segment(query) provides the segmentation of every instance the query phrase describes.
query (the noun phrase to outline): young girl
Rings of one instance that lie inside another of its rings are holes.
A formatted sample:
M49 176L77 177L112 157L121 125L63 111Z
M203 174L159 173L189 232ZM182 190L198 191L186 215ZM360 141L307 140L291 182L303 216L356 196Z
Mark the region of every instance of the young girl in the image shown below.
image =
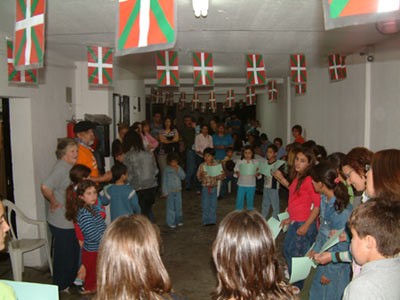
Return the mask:
M185 179L185 173L179 165L179 157L177 153L172 152L167 155L167 166L164 171L163 177L162 192L163 196L167 196L166 221L167 225L171 228L175 228L177 226L183 226L182 207L182 195L181 191L182 187L181 181Z
M338 173L333 165L328 162L322 162L314 167L311 172L312 183L316 192L321 193L320 220L320 226L315 245L308 255L313 258L315 254L320 252L323 245L329 238L331 230L340 230L346 227L346 224L352 210L352 206L349 202L349 197L347 188L340 178ZM344 290L350 279L350 270L351 268L349 263L330 263L329 265L318 265L310 291L310 300L317 300L323 299L327 300L338 300L342 299ZM329 252L341 251L345 251L349 249L349 241L346 240L335 245L329 249Z
M77 223L83 234L84 238L82 253L82 263L85 267L86 271L86 276L84 285L85 293L91 293L96 291L96 269L97 253L102 236L106 228L104 220L100 214L99 208L95 205L97 201L97 196L98 196L96 184L89 180L85 180L77 185L75 203L77 204L68 208L66 213L70 216L73 216L73 221Z
M284 255L288 265L289 275L291 272L292 257L300 257L304 256L311 246L315 239L317 232L316 223L316 219L319 213L320 201L320 195L314 191L311 178L309 175L311 168L314 166L316 159L311 149L301 147L296 154L294 164L295 179L289 184L288 180L284 178L281 172L277 171L273 174L285 187L289 188L289 195L287 212L289 213L289 218L282 221L281 227L289 226L286 235L284 243ZM294 284L299 288L297 292L303 287L304 281L300 281Z
M244 201L246 197L246 204L247 210L254 210L254 196L256 189L256 178L262 178L258 172L258 162L254 158L254 151L251 145L246 145L243 150L242 157L236 164L234 169L235 175L238 179L238 187L236 203L236 209L240 210L244 209ZM241 174L241 171L245 165L249 166L253 165L253 170L250 170L250 174Z
M202 201L202 221L203 225L207 226L216 225L216 217L217 195L217 190L218 180L222 180L225 176L223 172L221 175L213 176L207 174L206 170L206 166L214 166L219 164L214 160L215 153L215 149L211 148L205 148L203 152L204 163L200 164L198 169L197 176L202 185L201 197Z

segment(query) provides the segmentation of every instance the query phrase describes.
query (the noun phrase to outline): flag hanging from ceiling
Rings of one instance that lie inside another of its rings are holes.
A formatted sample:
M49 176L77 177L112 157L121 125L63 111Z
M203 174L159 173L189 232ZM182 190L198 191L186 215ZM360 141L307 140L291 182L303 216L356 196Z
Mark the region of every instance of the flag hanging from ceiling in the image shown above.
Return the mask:
M264 63L263 56L259 54L247 54L246 56L247 74L247 84L250 85L264 85L266 82L266 73Z
M214 113L216 113L217 109L217 106L215 92L213 91L211 91L209 97L209 109Z
M234 90L230 89L232 90L228 90L227 93L225 105L226 108L232 108L234 107L235 99Z
M346 56L341 56L341 73L342 79L343 79L347 78L347 74L346 61Z
M338 54L330 54L328 57L329 66L329 70L330 80L333 81L337 81L341 79L342 79L342 75L341 56Z
M278 97L278 93L277 84L276 80L270 80L268 83L268 92L269 100L272 101L276 101Z
M307 82L307 75L306 64L305 55L303 54L295 54L290 56L290 63L291 79L293 83L298 84Z
M298 95L304 95L306 93L307 85L306 83L301 83L303 84L299 84L295 85L295 94Z
M174 93L172 92L168 92L166 95L165 104L168 106L173 106L174 104Z
M90 46L87 47L88 63L88 81L90 85L107 86L112 84L113 76L113 48L104 47Z
M249 86L247 87L246 88L246 99L247 105L255 105L256 103L256 97L255 90L254 86Z
M205 113L207 108L207 104L204 102L202 102L200 107L200 111L203 113Z
M182 92L181 91L180 96L178 104L178 108L181 110L183 110L185 108L186 100L186 94L185 92Z
M14 37L15 45L14 52L13 50L14 65L17 70L24 70L35 69L43 67L45 36L45 16L46 4L45 0L16 0L16 17Z
M177 23L177 0L119 0L119 8L117 22L116 55L120 56L132 53L140 53L168 49L174 46L176 41Z
M193 95L192 106L192 110L198 110L199 108L200 101L198 95L197 91L196 93L195 91Z
M214 83L213 60L212 55L211 53L199 52L194 52L193 55L194 80L194 86L212 86Z
M7 44L7 53L8 75L8 82L12 83L25 84L37 84L38 82L38 71L37 69L17 71L14 66L13 51L13 42L8 39L6 40Z
M178 53L175 51L160 51L156 53L157 82L159 86L179 86L179 76L178 57Z

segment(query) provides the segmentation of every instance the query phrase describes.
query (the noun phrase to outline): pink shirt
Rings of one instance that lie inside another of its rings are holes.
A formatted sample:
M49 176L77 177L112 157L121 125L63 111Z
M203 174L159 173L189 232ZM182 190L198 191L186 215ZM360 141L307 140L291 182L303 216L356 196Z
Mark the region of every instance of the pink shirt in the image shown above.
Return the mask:
M298 177L293 181L289 187L289 191L288 212L290 216L290 221L302 222L306 221L309 217L311 213L312 207L320 207L320 195L317 193L315 191L312 184L312 180L310 176L307 176L304 180L299 189L296 192L296 188L298 181Z
M150 133L146 133L143 135L142 133L142 137L145 149L147 150L147 146L149 145L151 149L149 150L153 151L157 148L159 143L158 142Z

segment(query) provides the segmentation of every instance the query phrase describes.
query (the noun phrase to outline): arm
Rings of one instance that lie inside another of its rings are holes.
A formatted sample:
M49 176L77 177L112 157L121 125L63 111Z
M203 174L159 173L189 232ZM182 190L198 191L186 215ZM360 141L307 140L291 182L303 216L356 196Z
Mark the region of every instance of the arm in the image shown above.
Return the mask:
M101 204L104 205L108 205L110 202L111 198L109 194L107 192L105 188L104 187L103 191L98 194L98 198Z
M178 171L178 175L181 180L184 180L186 176L186 175L182 168L179 166Z
M309 227L315 220L318 217L320 209L319 207L314 207L309 217L303 225L297 229L297 234L303 236L307 233Z
M53 190L47 187L43 184L41 186L41 190L42 194L45 198L45 199L49 201L50 205L50 210L54 212L56 210L61 207L62 207L62 204L58 203L58 202L55 197Z
M97 242L101 240L103 233L103 231L98 228L94 220L94 216L89 212L88 213L82 214L78 217L78 224L81 229L82 232L85 240L89 242L91 241L91 242L95 241Z
M109 182L112 180L112 175L111 171L107 171L104 175L97 177L89 177L89 179L96 183Z
M136 191L135 192L133 189L128 198L130 200L131 204L132 207L135 214L141 214L141 207L140 207Z
M174 129L174 136L172 141L170 142L173 143L179 142L179 134L178 130Z

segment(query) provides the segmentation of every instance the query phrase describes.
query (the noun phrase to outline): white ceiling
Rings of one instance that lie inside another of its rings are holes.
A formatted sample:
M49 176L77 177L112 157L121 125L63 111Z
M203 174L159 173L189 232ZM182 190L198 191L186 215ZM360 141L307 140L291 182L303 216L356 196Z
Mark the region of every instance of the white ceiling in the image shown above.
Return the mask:
M289 55L297 52L306 54L307 66L326 66L328 53L338 52L347 55L357 52L369 45L379 43L386 39L399 39L399 36L386 36L377 32L374 24L350 27L328 31L324 31L322 0L210 0L209 13L206 18L195 18L193 14L191 0L178 0L178 34L175 49L179 51L180 78L192 78L192 51L204 51L214 53L215 78L245 78L245 63L244 54L249 53L262 53L264 57L268 77L280 78L288 76ZM114 46L115 39L117 0L47 0L46 48L66 57L72 61L86 61L86 45ZM114 63L125 69L132 71L139 77L148 79L156 77L154 53L128 55L114 59ZM12 36L15 14L15 0L0 0L0 32L4 35Z

